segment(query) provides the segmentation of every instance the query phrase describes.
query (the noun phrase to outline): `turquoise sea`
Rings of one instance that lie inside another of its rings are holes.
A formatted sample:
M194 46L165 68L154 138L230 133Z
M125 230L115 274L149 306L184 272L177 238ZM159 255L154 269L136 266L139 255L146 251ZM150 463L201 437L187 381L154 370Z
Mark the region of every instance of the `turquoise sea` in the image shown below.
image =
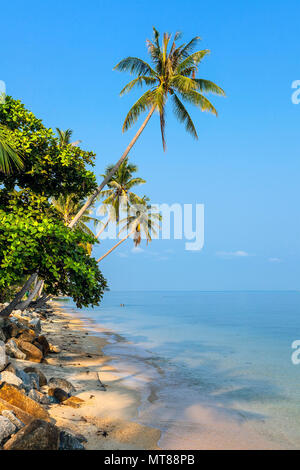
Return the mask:
M146 424L159 425L163 432L161 446L167 448L177 447L180 441L183 448L198 448L206 445L208 433L217 447L243 447L249 440L249 446L258 447L270 442L270 447L300 448L300 366L292 363L292 342L300 338L300 292L234 292L160 291L114 292L106 292L101 306L94 309L82 309L78 314L122 336L121 342L112 338L108 350L126 374L126 359L136 364L137 370L135 381L147 369L148 374L146 399L140 408L140 421ZM76 308L70 301L66 308Z

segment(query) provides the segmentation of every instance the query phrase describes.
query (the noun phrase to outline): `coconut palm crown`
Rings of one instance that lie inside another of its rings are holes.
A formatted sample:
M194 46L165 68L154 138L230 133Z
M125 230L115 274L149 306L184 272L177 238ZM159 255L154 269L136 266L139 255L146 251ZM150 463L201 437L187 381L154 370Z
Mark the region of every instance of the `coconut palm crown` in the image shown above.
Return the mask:
M151 65L138 57L128 57L124 59L115 66L116 70L129 72L138 76L122 89L120 96L137 86L145 85L150 87L136 102L128 112L123 125L123 132L129 129L143 112L152 108L157 109L159 113L163 148L166 149L165 138L165 107L168 97L171 98L174 112L179 121L185 124L186 129L194 138L198 138L195 126L187 110L181 100L198 107L202 110L217 115L217 111L213 105L203 93L213 93L218 95L225 96L223 89L207 79L196 78L199 64L210 51L206 49L192 52L201 38L197 36L187 43L177 46L177 41L181 38L181 33L177 32L172 41L172 36L168 33L163 34L162 45L159 41L159 32L153 27L154 37L152 41L147 40L147 47L151 60Z

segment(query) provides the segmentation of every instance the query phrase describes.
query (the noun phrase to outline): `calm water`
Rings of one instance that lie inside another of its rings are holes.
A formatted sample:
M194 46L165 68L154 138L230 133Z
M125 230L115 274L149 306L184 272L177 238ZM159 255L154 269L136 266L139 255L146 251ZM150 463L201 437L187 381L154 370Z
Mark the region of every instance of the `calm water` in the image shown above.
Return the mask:
M178 420L190 432L193 419L187 412L187 404L206 403L232 419L250 426L277 445L300 448L300 366L293 365L291 359L293 341L300 338L300 292L161 292L107 292L101 307L96 309L83 309L84 316L124 336L129 342L111 344L111 352L117 357L132 357L139 353L140 358L164 373L152 378L155 394L153 404L141 409L141 419L149 424L152 418L159 419L161 428L166 430ZM156 405L163 400L168 404L163 408Z

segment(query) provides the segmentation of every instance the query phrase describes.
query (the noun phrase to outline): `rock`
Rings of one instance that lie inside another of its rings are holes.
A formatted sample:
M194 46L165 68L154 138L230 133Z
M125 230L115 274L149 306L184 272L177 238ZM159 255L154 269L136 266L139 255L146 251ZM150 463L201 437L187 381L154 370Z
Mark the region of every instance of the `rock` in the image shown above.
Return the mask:
M29 323L30 327L32 327L36 334L39 335L41 332L41 322L39 318L33 318Z
M24 392L19 390L12 385L6 383L0 387L0 398L5 401L13 405L14 406L19 408L35 418L43 419L48 421L50 419L49 414L42 406L27 396L26 396Z
M84 402L84 400L80 399L81 398L75 396L71 396L71 397L64 401L63 404L69 406L70 406L74 408L79 408Z
M5 370L0 373L0 384L5 382L6 383L14 385L20 388L23 384L22 380L13 373Z
M6 344L5 346L6 352L9 356L18 359L25 360L26 358L26 354L21 351L18 347L16 343L13 339L10 339ZM0 367L1 369L1 365Z
M34 362L38 362L38 363L42 361L43 357L42 351L39 349L34 345L28 342L24 341L18 341L17 344L19 348L22 352L26 354L26 359L31 361Z
M7 441L3 447L4 450L58 450L59 446L60 436L59 430L56 426L51 423L46 422L39 419L33 421L29 424L20 430L11 438Z
M59 450L85 450L85 449L83 445L76 437L65 431L61 431L60 434L60 439Z
M5 334L2 328L0 328L0 341L5 342L6 342L6 338L7 339Z
M47 379L41 370L36 367L26 367L24 370L24 372L29 373L33 373L37 374L37 375L39 379L39 386L41 387L47 385Z
M61 350L58 346L50 344L49 343L50 349L51 350L48 352L53 353L57 354L61 352Z
M65 401L69 398L69 394L63 390L59 388L49 388L48 393L49 397L53 397L60 403Z
M53 402L56 403L56 401L54 401L48 396L36 390L32 389L29 393L28 396L32 399L39 403L46 405L52 404Z
M2 371L5 367L7 364L6 347L4 342L2 341L0 341L0 371Z
M5 401L1 399L0 400L0 413L4 411L10 410L11 411L24 423L27 424L31 422L34 418L32 416L18 408Z
M21 369L16 369L16 375L21 379L23 383L23 387L27 394L31 389L35 389L39 390L39 378L37 374L35 373L27 373Z
M18 337L18 341L23 341L31 343L35 340L36 336L33 330L24 330Z
M6 417L4 416L0 416L0 442L2 442L13 434L17 429L15 425Z
M36 345L39 344L41 346L44 357L45 356L49 353L50 349L49 343L44 335L40 335L36 340L34 344Z
M4 328L3 330L7 338L9 338L16 337L18 334L20 330L20 327L14 322L10 321Z
M3 410L2 412L2 416L3 416L10 420L15 426L17 430L18 430L25 426L25 425L21 420L17 418L13 411L9 410Z
M59 388L63 390L70 395L74 392L75 392L75 387L68 381L66 379L53 377L49 379L48 384L49 388Z

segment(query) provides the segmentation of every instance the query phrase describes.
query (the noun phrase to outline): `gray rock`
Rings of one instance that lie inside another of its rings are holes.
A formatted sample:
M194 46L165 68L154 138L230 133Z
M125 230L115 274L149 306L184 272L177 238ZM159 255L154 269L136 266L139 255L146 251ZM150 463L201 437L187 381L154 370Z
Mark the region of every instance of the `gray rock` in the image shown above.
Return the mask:
M0 442L1 442L12 435L17 429L15 425L6 417L4 416L0 416Z
M0 384L4 382L17 386L19 389L23 384L23 383L21 379L16 375L11 372L7 371L2 371L0 374Z
M60 439L59 450L85 450L85 449L83 445L76 437L65 431L61 431L60 434Z
M25 360L26 358L26 354L21 351L20 350L17 345L15 341L12 339L11 339L6 343L5 347L6 353L11 357L13 357L17 359ZM1 358L0 361L1 363ZM1 349L1 345L0 347ZM1 369L1 365L0 367Z
M29 393L28 392L28 397L41 404L43 404L48 405L53 403L53 402L49 396L45 395L37 390L31 389Z
M39 386L41 387L47 385L47 379L43 372L39 369L36 367L26 367L24 370L24 372L28 373L32 373L37 374L39 381Z
M48 384L49 388L54 388L52 389L58 388L62 389L64 391L69 394L71 394L75 392L76 390L75 388L70 382L65 379L61 378L51 378L50 380L49 378Z
M41 332L41 322L39 318L33 318L29 323L30 327L34 330L37 335L39 335Z
M17 430L18 430L25 426L25 424L15 416L15 414L10 410L3 410L2 412L2 416L3 416L10 420L15 426Z
M0 328L0 341L1 341L5 342L6 340L6 334L5 336L4 332L2 328Z
M6 346L4 342L2 341L0 341L0 371L2 371L5 367L7 363L6 348Z
M16 374L22 381L26 392L28 392L32 389L40 390L39 389L39 378L37 374L35 373L28 373L24 371L21 369L16 369Z

